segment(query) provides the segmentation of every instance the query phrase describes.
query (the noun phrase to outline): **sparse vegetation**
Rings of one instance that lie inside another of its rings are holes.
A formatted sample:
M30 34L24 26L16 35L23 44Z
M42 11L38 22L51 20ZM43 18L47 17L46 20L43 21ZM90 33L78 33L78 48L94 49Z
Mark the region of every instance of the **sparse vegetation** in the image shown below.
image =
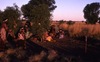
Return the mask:
M78 23L80 22L67 21L67 22L63 20L58 21L58 23L53 25L53 22L51 20L51 26L50 28L50 23L52 12L56 7L54 4L55 4L55 0L30 0L28 4L22 6L21 10L22 10L24 17L28 20L26 21L22 21L25 22L20 24L19 21L18 22L21 13L20 12L17 5L14 5L14 7L8 7L3 11L5 12L0 11L0 23L1 21L3 16L4 18L4 19L8 20L9 24L8 22L7 32L5 29L5 36L7 39L6 38L3 42L0 36L0 61L1 62L92 62L90 61L94 62L96 59L96 62L100 62L100 41L100 23L95 24L99 18L99 22L100 22L100 17L98 17L98 10L97 12L97 13L92 12L92 13L92 15L89 15L89 13L87 13L92 11L88 11L88 9L91 6L87 5L84 10L85 16L83 16L87 19L86 21L87 23L83 22ZM16 31L18 30L18 34L17 32L15 36L15 31L14 34L12 30L9 29L13 29ZM2 21L4 23L4 27L2 24L2 28L4 28L6 25L7 21L5 22ZM96 10L97 9L98 9L98 5L97 6ZM96 8L94 6L93 10ZM87 16L90 16L88 20L88 18ZM92 23L90 24L86 24L89 23ZM4 17L8 16L7 17L7 18ZM94 17L95 15L97 17ZM19 28L19 31L18 29L16 28ZM1 46L2 44L3 46L3 47ZM15 17L13 16L16 15ZM97 4L99 3L95 3ZM93 19L93 21L91 20ZM13 14L10 14L11 13ZM21 23L21 20L20 21Z
M75 24L71 25L66 24L64 23L60 25L59 25L61 29L68 30L70 37L76 37L85 36L92 37L99 38L100 34L100 24L87 24L83 22L79 23L76 22Z

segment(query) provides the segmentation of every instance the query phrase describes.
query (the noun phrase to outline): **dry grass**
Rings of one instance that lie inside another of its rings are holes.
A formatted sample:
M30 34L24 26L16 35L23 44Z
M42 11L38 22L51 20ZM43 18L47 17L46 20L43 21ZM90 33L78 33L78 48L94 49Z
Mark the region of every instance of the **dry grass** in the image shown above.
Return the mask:
M67 30L68 26L68 25L69 24L63 23L59 25L59 28L62 29Z
M96 37L100 37L100 24L87 24L83 22L79 23L76 23L72 25L65 24L65 23L60 25L60 28L65 30L69 30L68 31L71 37L76 36L85 36L86 35L91 37L92 36Z

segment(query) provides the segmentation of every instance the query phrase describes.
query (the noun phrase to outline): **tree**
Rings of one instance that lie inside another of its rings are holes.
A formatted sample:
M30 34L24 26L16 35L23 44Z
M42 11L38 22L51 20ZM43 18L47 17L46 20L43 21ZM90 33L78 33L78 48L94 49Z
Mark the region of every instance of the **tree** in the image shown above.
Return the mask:
M3 13L3 19L6 19L4 20L8 19L8 26L10 29L14 29L14 25L17 23L20 16L20 12L17 5L12 6L14 7L6 7L6 8Z
M0 26L2 22L3 11L0 10Z
M51 12L56 8L55 4L54 6L55 2L54 0L30 0L28 4L22 6L21 10L22 10L24 17L29 18L27 17L32 17L30 15L32 12L31 13L32 9L33 9L37 6L41 6L39 5L44 4L48 7L47 10L49 10Z
M44 30L47 30L49 28L51 15L52 15L51 12L57 7L53 4L55 4L55 1L53 0L30 0L28 3L28 4L22 6L21 9L25 18L29 18L27 19L33 23L32 27L33 25L32 29L33 33L41 35L39 34L43 34L41 33L44 32Z
M33 33L37 34L42 35L42 31L43 33L47 28L48 30L48 28L50 24L50 20L49 22L50 18L50 14L51 15L47 9L48 8L44 5L42 5L35 7L34 10L32 10L31 16L35 16L33 17L29 18L31 19L32 18L32 24L33 22L32 28L34 28L33 31Z
M98 2L95 3L87 4L84 9L83 11L84 13L84 18L86 19L87 23L94 24L98 21L99 16L100 12L100 3L96 3Z

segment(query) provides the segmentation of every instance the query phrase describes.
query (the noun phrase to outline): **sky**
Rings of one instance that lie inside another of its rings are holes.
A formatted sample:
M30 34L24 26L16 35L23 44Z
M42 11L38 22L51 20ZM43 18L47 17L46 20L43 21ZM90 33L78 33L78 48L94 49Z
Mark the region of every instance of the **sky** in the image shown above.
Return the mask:
M63 20L70 21L68 20L77 21L85 21L84 16L83 10L86 5L89 4L93 3L94 2L100 2L100 0L55 0L56 4L54 4L58 7L52 12L53 16L52 19L55 20ZM27 4L29 0L0 0L0 10L4 10L7 6L13 6L13 3L15 3L20 7L25 4Z

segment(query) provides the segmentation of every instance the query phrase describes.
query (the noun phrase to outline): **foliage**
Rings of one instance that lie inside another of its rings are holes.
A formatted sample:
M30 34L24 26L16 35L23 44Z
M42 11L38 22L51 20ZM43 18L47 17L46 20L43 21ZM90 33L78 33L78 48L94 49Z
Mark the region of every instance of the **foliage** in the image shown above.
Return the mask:
M96 2L96 3L87 4L84 9L83 11L84 13L84 18L86 19L87 23L94 24L98 21L99 16L100 12L100 3Z
M3 11L0 10L0 26L2 22Z
M3 13L3 19L7 20L6 19L8 20L8 26L10 29L14 29L14 25L15 25L17 21L20 16L21 13L20 12L18 9L18 7L19 6L15 5L12 7L6 7L6 8Z
M42 4L38 6L37 6L32 10L31 17L28 18L33 19L30 21L34 24L32 26L33 30L32 28L33 31L32 32L36 34L42 35L42 31L43 32L49 28L50 22L50 14L48 9L47 11L47 6L43 4ZM33 18L33 16L34 16L34 17Z
M62 24L66 22L63 20L59 20L59 24Z
M48 8L46 9L50 11L48 12L51 12L57 7L53 4L55 4L55 1L53 0L30 0L28 4L22 6L21 10L22 10L24 16L28 18L32 16L29 15L33 12L31 12L33 8L34 9L37 5L38 6L42 4L45 4ZM42 9L42 11L43 11L43 10Z
M23 5L21 9L25 18L29 18L27 19L32 22L33 26L32 24L32 29L33 33L41 35L42 33L43 32L49 28L50 22L51 12L57 7L53 4L55 4L55 1L53 0L30 0L28 4L24 5Z
M66 24L71 25L75 23L75 22L70 20L66 22L68 23Z

